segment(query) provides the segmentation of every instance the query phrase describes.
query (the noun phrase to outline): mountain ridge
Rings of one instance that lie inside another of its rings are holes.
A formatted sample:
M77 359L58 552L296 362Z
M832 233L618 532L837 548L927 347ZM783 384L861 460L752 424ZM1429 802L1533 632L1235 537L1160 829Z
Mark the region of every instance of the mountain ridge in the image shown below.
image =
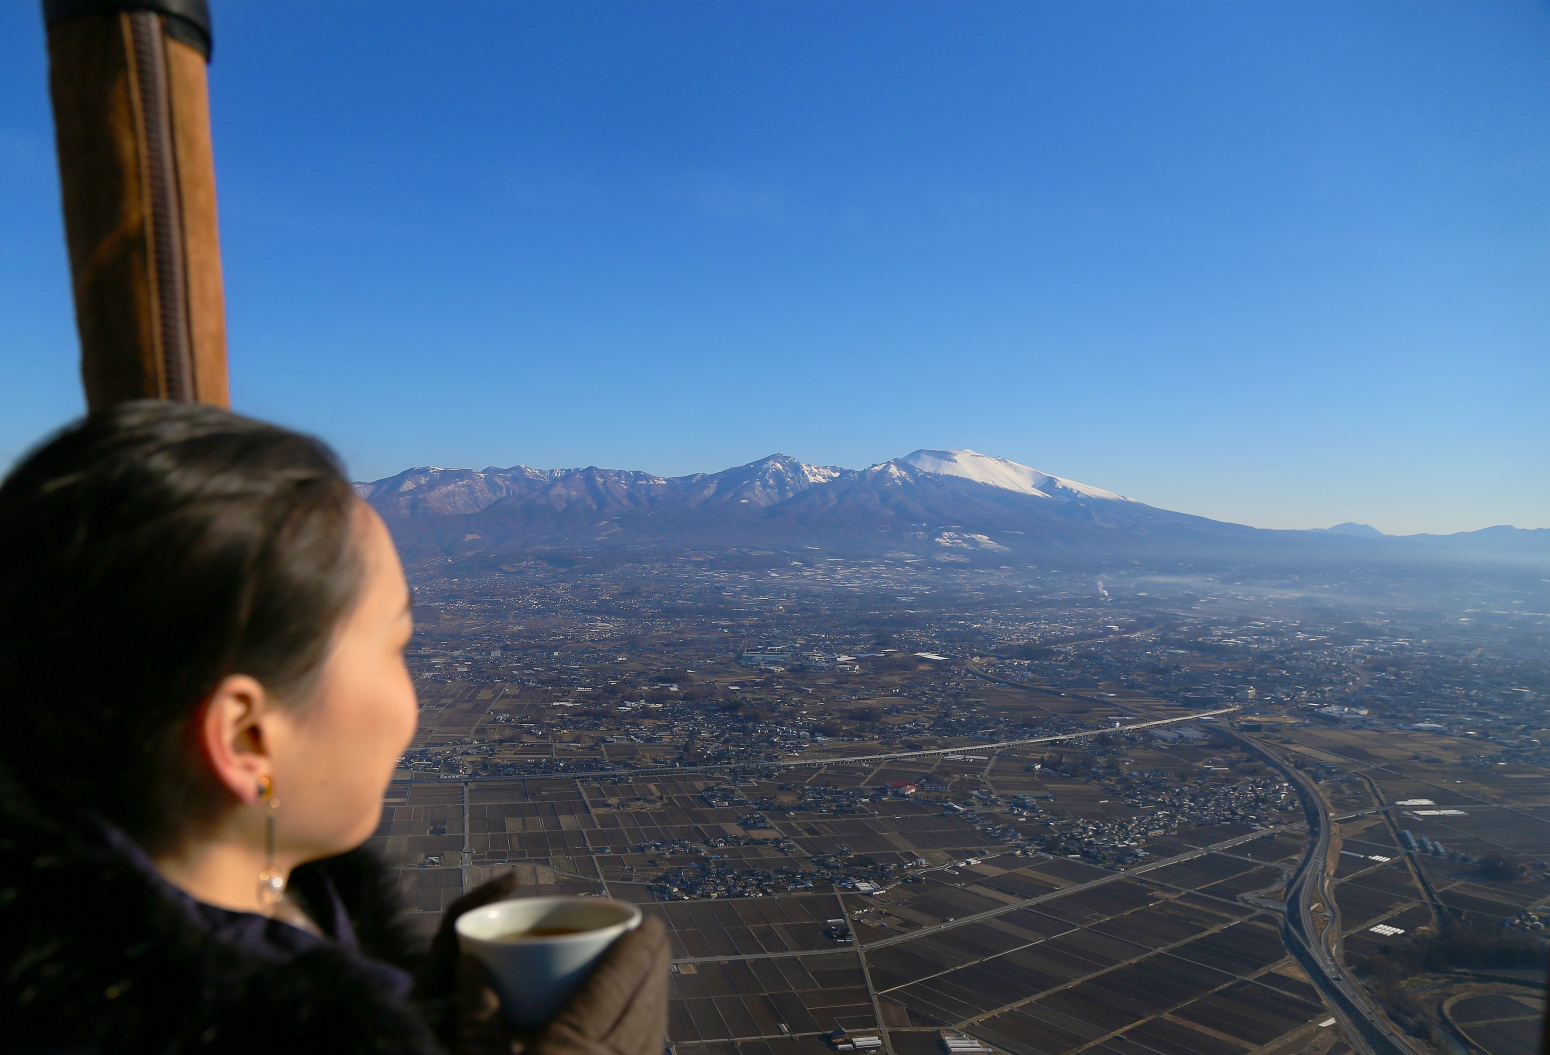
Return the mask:
M1248 559L1327 555L1381 555L1392 552L1550 562L1550 529L1492 528L1446 536L1390 536L1352 524L1304 532L1260 529L1153 507L1123 495L972 450L923 449L861 469L811 465L780 453L717 472L674 477L596 467L537 469L523 465L472 470L422 466L354 487L385 519L407 555L466 556L621 548L633 550L675 548L892 552L949 562L1022 559L1057 560L1097 556L1132 559L1234 555Z

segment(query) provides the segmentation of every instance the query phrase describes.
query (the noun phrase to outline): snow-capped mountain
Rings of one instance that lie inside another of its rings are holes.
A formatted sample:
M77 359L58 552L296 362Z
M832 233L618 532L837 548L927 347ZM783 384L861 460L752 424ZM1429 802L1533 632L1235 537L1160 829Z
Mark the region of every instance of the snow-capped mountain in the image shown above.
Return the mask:
M753 548L816 547L915 549L943 559L965 559L961 553L1008 554L1021 550L1076 552L1091 548L1095 538L1107 546L1121 535L1150 536L1189 526L1195 530L1253 531L1152 508L1109 491L1044 473L1011 461L966 450L923 450L860 470L810 465L781 453L715 473L666 478L640 472L597 468L541 470L520 465L479 471L421 467L356 488L388 521L406 552L459 554L623 545Z
M1550 531L1524 532L1503 528L1443 537L1364 537L1340 529L1312 532L1261 530L1152 507L1114 492L973 451L924 449L861 470L814 466L780 453L715 473L666 478L643 472L590 467L546 470L520 465L480 470L418 467L380 481L355 485L384 517L407 556L572 552L615 548L786 551L832 550L849 554L908 554L947 562L1088 559L1217 559L1292 560L1466 551L1516 560L1550 561Z
M534 490L580 469L540 470L518 465L507 469L491 467L481 471L432 467L415 467L391 477L369 483L354 484L358 493L384 514L428 515L448 515L478 512L502 498Z
M1034 497L1132 501L1110 491L1047 474L1007 459L983 455L971 450L923 450L861 470L806 464L781 453L721 472L667 479L640 472L596 468L536 469L524 465L480 470L416 467L386 479L355 485L357 491L383 513L449 515L478 512L506 499L538 497L547 504L566 508L598 488L614 492L613 500L597 496L599 509L617 502L633 505L620 489L650 494L680 489L691 507L733 502L763 509L786 500L811 487L880 472L906 479L915 473L957 478Z
M1119 501L1131 500L1110 491L1047 474L1004 458L988 456L968 449L942 450L921 449L895 461L927 473L956 477L1004 489L1041 497L1078 497Z

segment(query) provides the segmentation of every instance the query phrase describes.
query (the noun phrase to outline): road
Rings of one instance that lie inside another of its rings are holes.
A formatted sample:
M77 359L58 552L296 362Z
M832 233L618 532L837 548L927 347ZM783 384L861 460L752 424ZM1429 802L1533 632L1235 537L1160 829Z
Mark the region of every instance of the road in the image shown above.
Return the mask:
M1451 914L1442 902L1423 865L1418 861L1414 852L1405 848L1400 836L1400 828L1393 814L1395 808L1384 803L1383 795L1377 784L1366 772L1351 771L1364 783L1382 815L1396 846L1400 847L1408 870L1422 892L1432 913L1435 925L1441 927L1451 920Z
M1347 1039L1363 1055L1418 1055L1406 1037L1389 1022L1360 985L1350 980L1337 960L1335 948L1340 938L1338 911L1329 887L1329 856L1334 822L1326 802L1311 779L1255 740L1232 732L1232 736L1268 762L1290 782L1302 804L1310 836L1306 852L1286 890L1286 911L1282 929L1283 941L1345 1027ZM1328 931L1321 931L1314 917L1314 905L1324 906L1329 918Z
M887 1055L895 1055L879 995L873 981L865 949L858 947L857 952L866 988L872 1005L880 1039ZM854 924L844 898L837 894L836 898L847 932L855 935Z
M1112 872L1085 883L1068 886L957 918L951 921L928 925L896 935L869 942L818 949L794 950L684 958L675 962L692 963L773 959L874 950L917 939L922 936L960 927L1022 909L1081 890L1087 890L1262 838L1284 830L1295 830L1295 826L1284 825L1264 828L1125 870Z
M467 782L510 782L514 780L543 779L575 780L588 778L650 775L661 776L688 773L760 768L791 768L877 762L898 759L997 750L1015 746L1056 742L1111 733L1131 731L1226 714L1240 709L1235 706L1210 711L1200 712L1120 726L1090 729L1072 733L953 747L866 755L807 759L750 761L692 766L665 766L628 770L573 771L474 777L450 775L420 778L394 778L392 784L439 783L452 780Z
M470 787L465 782L462 786L462 819L463 847L460 855L461 889L466 894L471 888L471 872L473 855L471 837L470 814Z
M1134 710L1126 706L1126 701L1116 697L1098 697L1056 689L1047 686L1026 684L994 676L981 671L971 665L966 668L966 672L977 678L1037 695L1052 696L1080 700L1085 702L1109 705L1128 711L1134 716Z
M873 951L1010 912L1208 854L1215 853L1283 831L1300 831L1300 825L1280 825L1243 834L1122 872L1111 872L1092 881L1048 892L954 920L874 941L821 948L691 957L675 960L675 965L691 965L774 959L805 958L820 955L860 955L866 985L877 1017L877 1032L889 1051L893 1051L893 1038L882 1017L881 1001L871 977L866 955ZM1106 966L1090 974L1066 979L1056 989L1066 988L1160 952L1184 945L1200 937L1200 933L1192 932L1167 945L1147 950L1132 959ZM1008 1005L991 1009L962 1022L952 1023L942 1020L939 1026L962 1030L981 1020L1054 991L1030 993ZM980 959L944 967L941 974L1016 951L1010 949L988 953ZM854 928L844 895L805 895L834 897L846 922ZM780 1034L727 1038L739 1041L775 1039L784 1036L812 1036L821 1034ZM1219 930L1233 925L1237 920L1225 920L1212 929ZM908 1030L916 1033L926 1031L913 1025ZM1080 924L1071 923L1072 930L1082 929ZM872 1033L870 1026L857 1032ZM1037 945L1043 938L1028 943Z

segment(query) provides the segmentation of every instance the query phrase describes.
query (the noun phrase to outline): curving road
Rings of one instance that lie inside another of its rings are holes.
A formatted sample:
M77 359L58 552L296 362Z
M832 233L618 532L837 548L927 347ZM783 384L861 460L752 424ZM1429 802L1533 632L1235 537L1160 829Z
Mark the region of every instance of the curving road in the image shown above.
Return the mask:
M1283 941L1346 1028L1347 1038L1362 1055L1418 1055L1408 1039L1389 1022L1360 985L1350 980L1336 958L1332 944L1339 940L1338 911L1329 888L1328 861L1334 822L1327 803L1311 780L1258 742L1235 733L1229 733L1282 774L1294 788L1303 808L1310 837L1307 851L1286 889L1286 910L1282 930ZM1327 932L1320 929L1314 917L1313 906L1322 905L1330 918Z

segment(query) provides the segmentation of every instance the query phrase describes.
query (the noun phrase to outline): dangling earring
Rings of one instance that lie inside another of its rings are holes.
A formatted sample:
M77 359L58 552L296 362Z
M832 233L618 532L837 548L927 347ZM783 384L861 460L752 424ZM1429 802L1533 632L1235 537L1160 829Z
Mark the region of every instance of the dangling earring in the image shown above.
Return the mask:
M260 904L266 907L273 907L283 899L286 891L286 878L275 866L275 827L279 800L272 797L272 781L267 777L260 777L258 784L258 797L265 805L265 865L258 877L258 899Z

